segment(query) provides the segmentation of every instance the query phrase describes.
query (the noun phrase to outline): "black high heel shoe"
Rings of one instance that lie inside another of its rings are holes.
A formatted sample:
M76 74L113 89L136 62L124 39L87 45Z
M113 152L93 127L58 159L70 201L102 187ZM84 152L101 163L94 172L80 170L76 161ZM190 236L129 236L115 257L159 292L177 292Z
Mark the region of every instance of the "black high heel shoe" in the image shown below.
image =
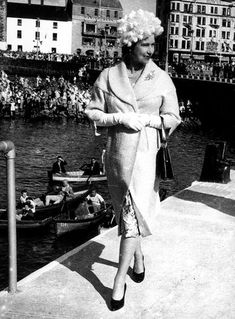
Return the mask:
M125 295L127 286L125 283L124 290L124 294L122 299L120 300L116 300L112 298L111 299L110 307L111 311L115 311L120 309L124 306L125 300Z
M143 257L143 265L144 271L141 273L137 273L133 270L135 269L133 267L132 277L133 281L137 282L135 283L140 283L144 280L145 276L145 272L144 259L144 255Z

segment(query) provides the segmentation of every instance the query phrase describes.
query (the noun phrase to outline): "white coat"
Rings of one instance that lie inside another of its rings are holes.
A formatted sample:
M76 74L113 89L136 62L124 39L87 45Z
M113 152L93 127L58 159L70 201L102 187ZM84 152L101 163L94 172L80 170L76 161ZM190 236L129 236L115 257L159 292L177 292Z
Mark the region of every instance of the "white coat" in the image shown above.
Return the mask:
M156 115L161 115L163 119L165 127L170 128L172 132L180 122L179 109L178 102L174 85L167 73L161 69L150 59L133 89L130 83L125 63L122 62L113 67L104 70L100 75L94 85L91 103L89 105L86 112L89 118L96 121L97 125L101 125L108 126L108 136L106 158L106 167L109 189L116 215L118 226L120 221L120 214L124 198L129 189L132 197L141 235L146 236L154 233L157 220L157 214L160 208L160 202L158 193L159 187L159 178L155 175L156 165L156 155L160 146L159 139L159 133L157 129L150 127L145 127L140 131L136 132L121 125L116 125L112 120L105 121L106 114L121 112L126 113L134 112L143 114Z

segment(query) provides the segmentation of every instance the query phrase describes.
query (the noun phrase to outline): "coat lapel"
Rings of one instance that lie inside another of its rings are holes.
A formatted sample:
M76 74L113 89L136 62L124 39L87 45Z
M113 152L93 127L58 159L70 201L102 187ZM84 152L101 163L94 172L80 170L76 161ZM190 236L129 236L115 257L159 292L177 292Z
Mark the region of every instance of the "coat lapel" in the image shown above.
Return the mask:
M121 100L126 103L130 104L133 107L134 111L137 111L137 103L135 94L128 78L126 66L124 62L120 63L114 67L110 68L109 73L109 83L111 91Z
M136 98L137 101L142 99L153 92L151 91L154 90L154 86L153 86L156 82L156 80L159 76L160 70L155 63L151 60L146 64L146 65L143 71L134 88L134 91Z

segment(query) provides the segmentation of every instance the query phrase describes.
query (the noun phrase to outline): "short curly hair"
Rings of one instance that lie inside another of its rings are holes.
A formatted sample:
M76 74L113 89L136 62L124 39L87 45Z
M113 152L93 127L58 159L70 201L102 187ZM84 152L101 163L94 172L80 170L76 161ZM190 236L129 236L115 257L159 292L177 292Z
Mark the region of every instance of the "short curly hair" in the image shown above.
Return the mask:
M132 44L142 40L152 35L159 36L163 32L163 28L161 25L161 20L154 15L153 13L140 9L137 11L131 11L130 15L125 15L122 19L118 20L118 40L120 44L130 47Z

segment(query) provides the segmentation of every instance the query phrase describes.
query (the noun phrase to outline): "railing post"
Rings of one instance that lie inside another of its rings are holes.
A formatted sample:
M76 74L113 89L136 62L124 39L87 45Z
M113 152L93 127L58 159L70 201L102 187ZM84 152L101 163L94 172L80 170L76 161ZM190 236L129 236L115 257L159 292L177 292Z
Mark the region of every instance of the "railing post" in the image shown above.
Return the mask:
M14 144L10 141L2 141L0 144L0 150L5 154L7 161L7 187L8 219L8 233L9 255L9 280L8 291L13 294L17 292L17 260L16 237L16 207L15 184L15 149Z

